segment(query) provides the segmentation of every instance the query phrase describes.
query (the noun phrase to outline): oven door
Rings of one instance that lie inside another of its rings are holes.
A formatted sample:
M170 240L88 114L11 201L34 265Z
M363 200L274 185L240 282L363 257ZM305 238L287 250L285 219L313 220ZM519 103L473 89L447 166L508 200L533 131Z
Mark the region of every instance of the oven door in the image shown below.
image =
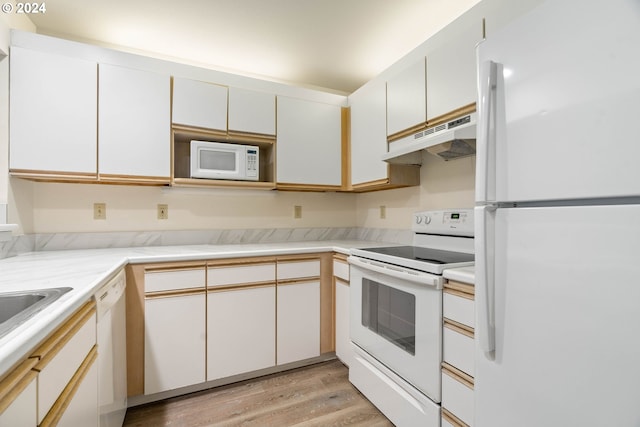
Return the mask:
M402 271L401 267L389 266L352 256L348 259L351 265L350 276L350 332L352 341L380 362L423 393L435 402L441 402L441 379L440 375L442 335L441 329L442 315L442 278L433 274L416 272L412 270Z

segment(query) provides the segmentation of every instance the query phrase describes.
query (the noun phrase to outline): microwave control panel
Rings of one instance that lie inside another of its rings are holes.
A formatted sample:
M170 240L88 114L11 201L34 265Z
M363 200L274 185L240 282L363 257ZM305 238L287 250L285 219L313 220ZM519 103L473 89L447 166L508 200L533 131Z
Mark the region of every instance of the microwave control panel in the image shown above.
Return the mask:
M252 148L247 148L246 153L246 171L247 177L256 177L256 179L258 175L259 153L259 149L256 147L250 147Z

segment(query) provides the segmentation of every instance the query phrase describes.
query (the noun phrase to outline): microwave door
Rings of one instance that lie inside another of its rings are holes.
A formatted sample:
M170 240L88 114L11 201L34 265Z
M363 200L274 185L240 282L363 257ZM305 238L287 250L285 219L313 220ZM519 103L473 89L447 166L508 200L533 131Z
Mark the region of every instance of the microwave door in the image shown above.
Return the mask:
M206 171L211 171L222 176L235 176L238 174L240 163L240 152L231 150L213 149L202 149L200 155L200 169Z

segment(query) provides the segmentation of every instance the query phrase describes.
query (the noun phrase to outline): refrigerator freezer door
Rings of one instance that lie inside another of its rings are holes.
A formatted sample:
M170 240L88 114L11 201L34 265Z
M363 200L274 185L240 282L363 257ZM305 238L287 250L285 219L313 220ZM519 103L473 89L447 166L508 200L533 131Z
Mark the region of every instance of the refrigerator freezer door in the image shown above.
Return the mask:
M495 345L494 361L489 359L481 348L477 346L474 395L477 427L604 426L640 426L640 236L640 205L607 206L498 209L495 213L495 293L494 297ZM486 300L485 287L476 288L476 298ZM476 329L484 328L479 320Z
M495 197L497 202L540 201L636 196L640 195L640 138L639 134L640 100L640 3L636 0L618 0L585 2L581 0L549 0L500 31L492 34L478 48L479 72L478 163L487 150L496 159L489 159L487 164L495 163ZM490 60L503 68L494 85L488 84L486 71ZM478 202L493 202L490 196L494 191L490 189L478 194ZM490 129L491 140L486 144L482 143L481 129ZM478 183L487 181L484 169L478 165ZM487 91L493 87L496 91L493 97ZM490 112L505 116L492 118Z

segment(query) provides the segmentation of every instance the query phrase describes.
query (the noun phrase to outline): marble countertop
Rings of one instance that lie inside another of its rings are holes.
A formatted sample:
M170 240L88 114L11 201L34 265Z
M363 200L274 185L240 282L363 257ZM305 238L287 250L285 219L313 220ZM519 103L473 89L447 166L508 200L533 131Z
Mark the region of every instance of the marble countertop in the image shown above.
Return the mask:
M157 262L198 260L234 257L311 253L332 251L348 254L350 248L384 246L381 242L351 240L353 241L328 241L257 244L168 246L57 251L28 253L0 260L0 292L20 291L62 287L69 287L73 289L0 339L0 377L21 360L52 332L60 326L66 318L91 298L104 282L128 263L135 264Z
M468 284L475 285L475 266L469 266L467 267L463 267L448 269L443 271L443 277L452 280L457 281Z

